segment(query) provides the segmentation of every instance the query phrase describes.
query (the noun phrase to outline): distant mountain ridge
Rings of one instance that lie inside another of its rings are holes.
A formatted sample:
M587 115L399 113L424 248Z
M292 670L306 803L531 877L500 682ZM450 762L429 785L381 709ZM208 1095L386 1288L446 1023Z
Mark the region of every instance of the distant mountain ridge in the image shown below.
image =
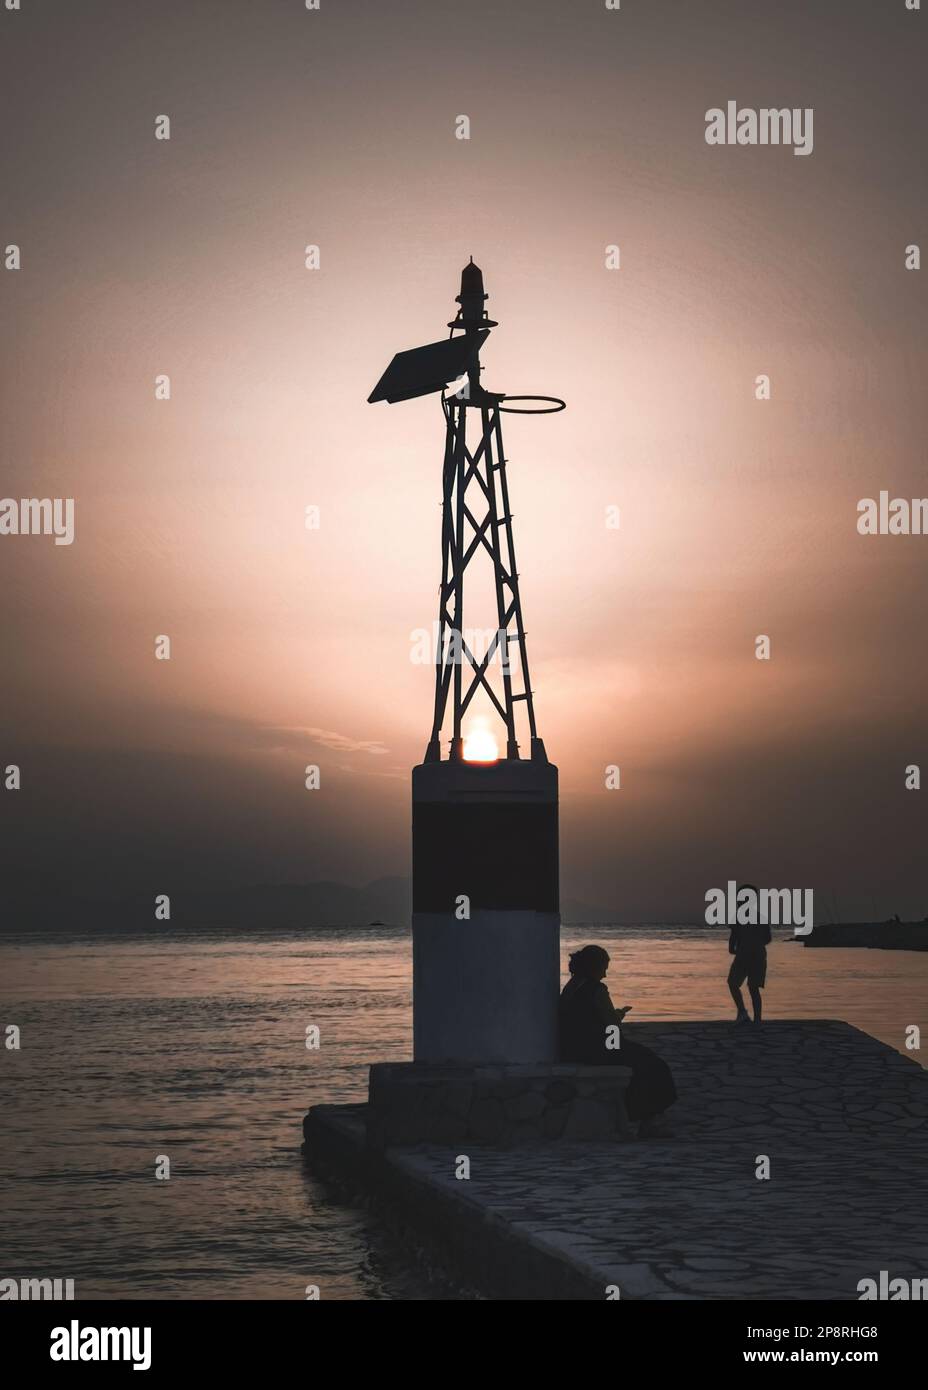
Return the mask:
M411 881L405 877L384 877L360 887L326 879L303 884L259 884L222 888L160 888L170 896L170 919L155 918L156 891L111 897L78 894L34 878L4 892L0 898L0 931L32 930L66 930L98 928L136 930L206 926L235 929L308 929L381 925L408 929L411 918ZM561 914L565 922L604 924L616 921L615 915L579 901L566 901Z
M333 881L318 881L305 884L261 884L205 889L179 887L169 892L170 920L155 918L156 891L119 897L94 897L32 884L2 894L1 930L66 930L96 927L135 929L186 927L309 929L370 925L409 926L412 895L408 878L382 878L360 888Z

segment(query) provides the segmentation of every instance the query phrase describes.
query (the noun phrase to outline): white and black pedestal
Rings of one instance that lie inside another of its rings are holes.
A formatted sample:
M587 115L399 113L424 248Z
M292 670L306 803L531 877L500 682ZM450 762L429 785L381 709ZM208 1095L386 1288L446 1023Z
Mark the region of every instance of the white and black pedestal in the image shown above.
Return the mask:
M558 802L557 768L545 761L509 759L486 765L454 759L426 762L413 769L413 891L414 1055L416 1063L550 1063L556 1059L559 976Z

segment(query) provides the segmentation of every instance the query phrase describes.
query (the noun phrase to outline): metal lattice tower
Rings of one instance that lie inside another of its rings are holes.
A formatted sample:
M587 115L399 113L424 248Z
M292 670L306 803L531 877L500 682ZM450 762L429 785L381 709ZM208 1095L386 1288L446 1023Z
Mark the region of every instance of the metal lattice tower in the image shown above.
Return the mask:
M505 729L506 760L520 759L520 730L527 731L532 760L547 762L543 741L537 735L514 543L501 418L503 413L546 413L564 408L564 402L552 397L510 397L481 388L479 352L496 322L488 318L482 272L472 261L462 271L458 310L447 341L397 355L369 399L401 400L439 390L466 373L467 381L452 397L441 397L446 428L443 470L442 556L433 726L424 761L440 761L443 728L448 727L451 760L463 758L463 720L475 696L482 691ZM472 651L465 629L465 575L475 559L489 556L496 601L496 629L484 653ZM541 411L504 404L507 400L547 402ZM524 705L524 716L517 718L519 704Z
M534 755L537 735L519 588L500 414L501 397L479 392L469 400L442 402L447 421L443 485L442 564L439 609L439 635L433 728L425 760L439 759L441 731L451 695L451 757L462 756L462 721L474 696L482 687L506 729L506 758L520 757L515 705L523 701ZM466 640L464 625L465 573L477 553L482 550L490 556L496 593L497 628L482 657L478 659ZM468 412L478 410L481 427L479 441L473 451L467 445ZM501 676L497 682L491 680L494 657ZM512 649L518 657L513 670Z

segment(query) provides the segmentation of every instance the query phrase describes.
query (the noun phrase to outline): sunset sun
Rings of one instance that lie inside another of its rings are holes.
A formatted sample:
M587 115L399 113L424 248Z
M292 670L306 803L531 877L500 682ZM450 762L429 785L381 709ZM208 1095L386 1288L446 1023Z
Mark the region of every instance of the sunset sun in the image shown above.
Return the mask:
M476 717L465 737L463 752L464 761L474 763L489 763L497 761L499 757L499 747L485 717Z

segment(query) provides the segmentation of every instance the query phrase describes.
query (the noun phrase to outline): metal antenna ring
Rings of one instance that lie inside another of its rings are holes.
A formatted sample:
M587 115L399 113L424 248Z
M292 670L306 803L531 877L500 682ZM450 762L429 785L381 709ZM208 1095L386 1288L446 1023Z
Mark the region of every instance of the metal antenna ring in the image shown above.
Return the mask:
M507 401L543 401L552 403L545 409L528 409L514 408L508 405L500 404L497 410L507 413L536 414L556 413L566 408L566 402L559 398L543 395L516 395L503 397Z

